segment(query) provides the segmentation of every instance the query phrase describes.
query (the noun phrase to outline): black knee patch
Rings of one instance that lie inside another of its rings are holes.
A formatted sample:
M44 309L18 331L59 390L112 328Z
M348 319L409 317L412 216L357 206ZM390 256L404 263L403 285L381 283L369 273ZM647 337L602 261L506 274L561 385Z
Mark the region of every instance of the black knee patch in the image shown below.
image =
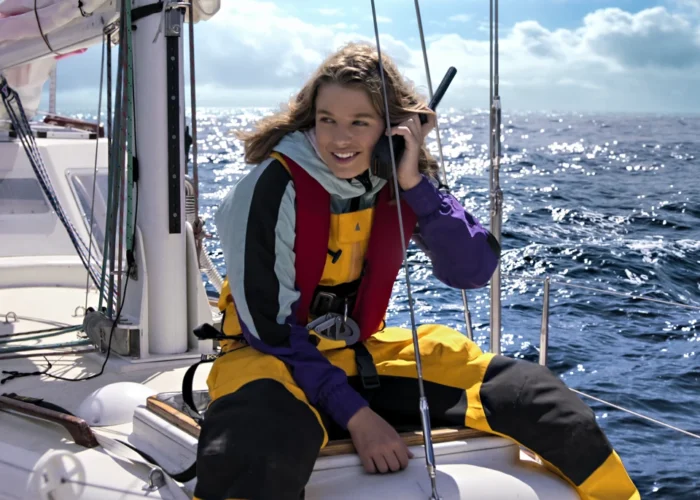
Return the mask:
M197 457L197 483L194 495L203 500L215 500L231 498L266 499L282 500L303 498L303 492L311 474L323 441L323 430L311 409L295 397L280 383L271 379L262 379L247 384L234 393L215 400L208 409L201 427Z
M418 384L415 378L381 375L380 380L380 387L372 392L363 389L361 382L358 377L349 377L349 383L366 399L370 402L370 408L391 424L398 432L407 432L421 430L422 426L419 406L420 394ZM435 427L454 426L464 426L467 407L466 390L428 381L424 381L423 385L429 405L431 425Z
M556 467L576 485L581 485L610 455L613 449L596 421L593 411L557 377L548 369L534 363L496 355L489 364L480 391L481 401L490 427L495 431L511 437L534 451Z

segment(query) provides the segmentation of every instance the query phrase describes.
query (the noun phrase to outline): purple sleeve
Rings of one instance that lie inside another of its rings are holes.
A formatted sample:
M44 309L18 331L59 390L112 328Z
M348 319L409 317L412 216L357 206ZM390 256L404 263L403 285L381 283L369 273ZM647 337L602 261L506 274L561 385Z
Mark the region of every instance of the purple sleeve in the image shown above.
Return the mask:
M500 255L500 244L451 194L442 192L424 175L421 182L410 190L403 191L401 196L410 206L418 217L419 232L413 236L414 241L430 257L436 278L450 287L461 289L471 289L483 287L487 284L496 268Z
M331 364L309 339L309 334L305 327L297 325L292 321L282 326L289 328L289 335L286 342L281 345L272 345L261 340L251 334L249 328L241 321L240 323L246 340L253 348L266 354L274 356L284 362L290 369L293 379L302 390L312 405L317 406L330 416L339 425L347 429L347 423L356 412L369 404L348 383L347 376L343 370Z

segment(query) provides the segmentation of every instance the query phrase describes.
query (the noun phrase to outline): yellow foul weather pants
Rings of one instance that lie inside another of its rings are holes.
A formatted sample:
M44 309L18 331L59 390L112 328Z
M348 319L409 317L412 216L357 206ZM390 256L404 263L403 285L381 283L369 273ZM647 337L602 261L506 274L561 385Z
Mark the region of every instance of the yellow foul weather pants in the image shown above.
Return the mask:
M482 352L476 344L457 331L438 325L424 325L418 329L425 384L433 425L462 425L509 438L536 453L548 467L572 484L583 500L635 500L641 498L618 456L597 424L592 410L547 369L537 364ZM214 362L208 380L211 403L202 424L197 461L198 481L194 497L204 500L233 498L242 499L301 499L320 449L341 429L308 402L284 362L246 346L223 355ZM354 349L345 348L323 351L329 361L346 372L350 382L370 402L370 407L398 429L420 426L414 352L410 329L387 328L364 342L374 361L381 386L365 394L359 379Z

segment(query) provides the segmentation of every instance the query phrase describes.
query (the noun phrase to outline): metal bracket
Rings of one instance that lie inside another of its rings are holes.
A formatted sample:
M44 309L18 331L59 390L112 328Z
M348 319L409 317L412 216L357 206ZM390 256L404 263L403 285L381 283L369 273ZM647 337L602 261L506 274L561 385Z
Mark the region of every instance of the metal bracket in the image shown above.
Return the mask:
M184 10L190 8L191 2L175 1L167 2L164 9L165 27L165 37L180 37L182 33L182 26L184 19Z
M83 330L87 336L100 352L106 353L110 345L110 336L112 337L111 346L111 350L122 356L139 357L141 353L140 336L140 329L131 325L127 319L123 319L116 325L114 325L114 320L107 317L102 313L96 311L88 310L83 321Z
M148 480L148 484L143 487L143 491L156 491L165 486L166 484L164 473L160 468L154 467L150 469Z
M165 34L164 32L165 37L180 37L182 32L183 13L176 9L170 9L165 11Z

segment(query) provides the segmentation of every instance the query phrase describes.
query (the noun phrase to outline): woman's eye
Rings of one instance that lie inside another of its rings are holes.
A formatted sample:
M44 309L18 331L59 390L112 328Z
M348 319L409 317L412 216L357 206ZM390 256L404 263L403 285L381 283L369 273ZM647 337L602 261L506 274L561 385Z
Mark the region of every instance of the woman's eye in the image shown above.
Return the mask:
M363 126L367 126L368 124L367 122L361 121L356 121L355 120L354 125Z
M331 118L327 117L321 117L320 120L323 123L331 123L333 122Z

